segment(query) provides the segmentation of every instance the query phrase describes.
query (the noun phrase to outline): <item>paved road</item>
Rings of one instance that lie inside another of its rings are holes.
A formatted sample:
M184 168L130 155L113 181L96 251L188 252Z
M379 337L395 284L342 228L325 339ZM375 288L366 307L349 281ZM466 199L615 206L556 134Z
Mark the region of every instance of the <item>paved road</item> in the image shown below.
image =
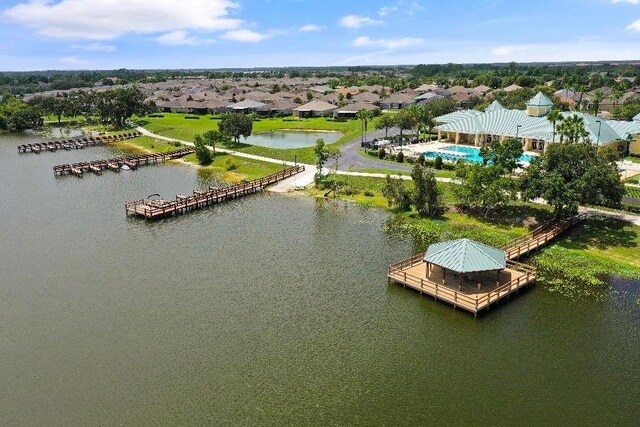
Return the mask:
M342 155L338 162L338 169L344 171L349 171L355 169L385 169L409 172L411 171L411 167L396 163L387 162L378 160L364 156L357 151L360 147L361 141L361 136L342 145L340 149ZM369 142L375 138L379 139L384 138L385 134L384 130L377 130L366 134ZM399 134L399 128L391 128L388 134L390 136ZM326 164L329 168L333 167L333 162Z

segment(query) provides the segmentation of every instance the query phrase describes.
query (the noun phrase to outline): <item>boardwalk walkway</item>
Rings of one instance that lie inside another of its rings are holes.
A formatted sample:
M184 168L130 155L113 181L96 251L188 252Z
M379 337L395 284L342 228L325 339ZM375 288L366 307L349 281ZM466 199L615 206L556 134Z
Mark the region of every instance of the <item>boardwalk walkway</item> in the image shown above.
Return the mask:
M494 280L495 286L486 286L487 278L480 275L458 275L455 279L450 276L445 277L442 272L437 269L427 277L427 266L424 260L424 254L419 254L405 260L392 264L388 270L388 279L412 288L420 292L432 296L437 300L442 300L476 315L484 309L524 287L535 282L537 275L537 271L534 267L514 261L545 246L551 241L574 226L583 222L588 218L590 214L579 214L568 218L549 222L537 228L531 232L512 241L502 247L506 254L507 264L506 269L502 270Z
M194 153L194 148L184 148L179 150L163 153L154 153L125 157L119 157L108 159L97 160L88 162L79 162L71 164L64 164L53 166L55 176L71 174L82 177L84 172L90 171L100 175L103 170L108 169L118 172L125 166L134 171L138 166L161 163L170 160L176 159Z
M136 138L143 134L138 131L134 131L115 135L111 135L91 137L84 137L65 140L60 140L47 142L24 144L17 147L19 153L34 153L38 154L42 151L47 151L54 152L60 149L66 150L79 149L83 149L90 146L94 146Z
M191 196L177 195L175 200L145 199L125 203L126 214L144 218L150 220L157 220L165 217L183 214L231 199L240 197L260 191L267 186L277 183L304 171L305 167L301 165L297 165L285 169L279 172L247 182L241 183L226 187L210 187L206 192L194 191Z

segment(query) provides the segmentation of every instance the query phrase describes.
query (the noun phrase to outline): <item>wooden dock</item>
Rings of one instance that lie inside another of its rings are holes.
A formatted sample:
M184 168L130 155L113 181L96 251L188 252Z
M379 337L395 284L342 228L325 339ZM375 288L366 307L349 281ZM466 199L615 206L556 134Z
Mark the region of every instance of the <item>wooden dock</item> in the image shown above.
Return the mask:
M206 191L195 191L190 196L177 195L175 200L152 199L150 198L127 202L125 206L126 214L144 218L148 220L156 220L170 216L175 216L187 213L229 200L237 198L260 191L266 187L288 178L305 170L303 165L298 165L286 168L279 172L258 179L221 188L211 187Z
M135 170L138 166L162 163L166 161L176 159L194 153L194 148L185 148L164 153L155 153L145 154L127 157L122 157L69 164L64 164L53 166L55 176L71 174L82 177L84 173L90 171L100 176L103 170L109 169L118 172L126 165L129 169Z
M487 282L487 278L476 275L454 275L444 276L441 269L434 268L427 279L427 265L423 259L425 254L420 254L389 266L388 275L389 279L431 296L438 300L442 300L476 315L494 303L516 291L534 282L538 271L533 267L512 261L507 261L507 268L501 271L498 277L493 273L486 276L496 284L490 287L485 285L479 286L480 281Z
M528 265L514 261L541 248L572 227L586 220L589 216L583 213L569 218L549 222L537 228L531 232L504 245L501 249L506 252L507 268L501 271L497 277L493 272L490 276L484 277L476 273L469 275L449 274L445 276L440 268L435 268L427 274L427 264L424 260L424 254L419 254L405 260L392 264L388 270L388 279L433 297L437 300L444 301L476 315L493 304L526 286L535 282L537 275L537 269ZM480 283L487 283L487 277L496 284L492 286L480 285Z
M576 225L581 223L588 218L588 214L578 214L565 219L551 221L518 238L513 240L500 248L506 252L506 258L510 260L515 260L521 257L529 254L544 246L549 242Z
M37 143L24 144L17 147L19 153L34 153L38 154L43 151L54 152L61 149L63 150L82 149L86 148L86 147L127 140L141 136L142 134L137 131L113 135L90 137L86 137Z

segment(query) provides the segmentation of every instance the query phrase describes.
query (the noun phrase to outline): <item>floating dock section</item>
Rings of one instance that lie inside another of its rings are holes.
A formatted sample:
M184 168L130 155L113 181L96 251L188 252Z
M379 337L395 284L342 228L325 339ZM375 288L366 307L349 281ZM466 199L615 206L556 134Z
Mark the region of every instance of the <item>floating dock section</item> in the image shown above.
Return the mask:
M229 200L258 192L268 186L284 180L305 170L304 165L296 165L265 177L221 188L211 187L206 191L194 191L192 196L177 195L175 200L152 199L150 198L127 202L125 206L126 214L150 220L156 220L170 216L175 216L187 213Z
M176 159L194 153L194 148L185 148L165 153L157 153L145 154L127 157L121 157L85 162L79 162L71 164L63 164L54 166L53 169L56 176L72 174L82 178L84 172L91 172L100 175L103 170L109 169L118 172L124 167L134 170L139 166L161 163L166 161Z
M66 150L79 149L83 149L87 147L122 141L142 136L141 132L135 131L136 132L131 132L114 135L110 135L91 137L84 137L71 139L29 144L24 144L17 147L19 153L34 153L38 154L43 151L55 152L60 149Z

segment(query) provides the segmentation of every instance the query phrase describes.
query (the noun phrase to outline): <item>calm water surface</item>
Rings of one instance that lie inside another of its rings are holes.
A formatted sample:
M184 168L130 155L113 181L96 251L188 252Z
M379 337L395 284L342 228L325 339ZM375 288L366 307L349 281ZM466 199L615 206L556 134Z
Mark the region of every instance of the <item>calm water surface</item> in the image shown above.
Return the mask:
M253 134L247 138L243 139L242 142L248 144L281 149L289 149L309 147L314 146L317 140L322 138L326 144L330 144L336 141L344 135L338 132L306 132L284 131L273 131Z
M477 319L386 281L386 265L415 251L409 242L387 235L380 229L387 218L384 212L300 197L257 195L179 218L153 224L125 217L123 202L158 192L169 198L203 184L189 167L164 165L102 176L53 178L53 164L111 156L114 152L104 147L67 152L18 155L15 145L35 137L2 136L0 142L0 425L212 424L217 425L415 425L450 423L454 425L633 425L640 411L640 312L637 305L637 283L620 282L620 294L605 303L588 302L572 303L536 287Z

